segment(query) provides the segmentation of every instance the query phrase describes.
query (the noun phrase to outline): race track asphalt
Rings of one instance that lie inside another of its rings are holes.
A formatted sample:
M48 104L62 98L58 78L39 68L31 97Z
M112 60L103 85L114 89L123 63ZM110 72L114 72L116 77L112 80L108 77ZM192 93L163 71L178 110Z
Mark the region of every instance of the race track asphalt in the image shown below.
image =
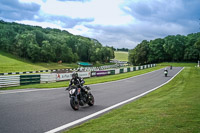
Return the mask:
M179 67L173 67L173 69L169 70L168 77L164 77L163 69L158 70L150 73L139 76L117 81L100 84L92 85L88 85L91 87L91 91L95 98L95 105L91 107L87 106L81 107L79 111L75 111L70 107L68 92L63 88L51 89L47 89L41 90L37 89L33 91L31 90L19 92L1 91L0 94L0 133L40 133L48 131L79 119L104 109L113 105L131 98L154 88L168 81L177 73L183 68Z

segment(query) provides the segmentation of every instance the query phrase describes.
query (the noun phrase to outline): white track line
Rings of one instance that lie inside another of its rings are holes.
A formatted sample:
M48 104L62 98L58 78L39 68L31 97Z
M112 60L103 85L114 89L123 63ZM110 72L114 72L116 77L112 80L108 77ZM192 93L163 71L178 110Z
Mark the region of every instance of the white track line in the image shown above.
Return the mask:
M134 100L147 94L159 88L168 83L178 75L184 68L182 68L178 73L171 78L171 79L157 87L143 93L127 100L114 105L107 108L99 111L97 112L82 118L74 121L72 122L59 127L46 132L44 133L55 133L60 131L64 131L63 130L75 125L85 121L92 118L96 116L104 113L108 111L124 104Z
M38 89L24 90L14 90L0 91L0 95L3 94L10 94L21 93L30 92L43 91L47 91L60 89L64 89L66 87L61 87L63 88L50 88ZM160 69L146 73L139 75L128 78L123 79L114 81L107 82L94 84L90 84L87 86L93 86L102 84L106 84L110 83L117 82L129 79L134 78L148 74L158 71L162 69L165 69L163 68ZM132 72L134 72L133 70Z

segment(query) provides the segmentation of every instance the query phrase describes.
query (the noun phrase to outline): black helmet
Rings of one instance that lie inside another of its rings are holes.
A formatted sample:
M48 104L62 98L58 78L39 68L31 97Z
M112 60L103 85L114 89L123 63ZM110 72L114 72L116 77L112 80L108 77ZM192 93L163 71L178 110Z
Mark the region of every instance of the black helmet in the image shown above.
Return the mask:
M78 76L79 75L75 72L72 73L72 78L77 78Z

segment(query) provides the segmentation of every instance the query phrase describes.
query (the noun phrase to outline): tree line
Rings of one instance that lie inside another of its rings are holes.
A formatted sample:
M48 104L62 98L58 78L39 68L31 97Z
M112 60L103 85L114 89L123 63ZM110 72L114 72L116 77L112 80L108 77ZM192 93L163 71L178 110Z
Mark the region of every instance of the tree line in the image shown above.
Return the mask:
M200 58L200 32L196 33L193 33L186 36L180 35L170 35L162 39L160 38L153 40L150 41L144 40L133 49L129 51L129 62L135 65L147 64L148 63L168 62L197 62Z
M113 48L114 51L119 51L128 52L130 50L127 48Z
M22 24L5 22L2 19L0 22L0 50L11 53L12 54L24 58L31 60L33 62L57 62L61 60L68 63L80 61L89 62L97 62L95 61L104 62L109 62L114 56L114 51L112 47L104 46L97 40L90 38L80 36L76 36L64 30L54 29L48 28L44 28L37 26L31 26Z

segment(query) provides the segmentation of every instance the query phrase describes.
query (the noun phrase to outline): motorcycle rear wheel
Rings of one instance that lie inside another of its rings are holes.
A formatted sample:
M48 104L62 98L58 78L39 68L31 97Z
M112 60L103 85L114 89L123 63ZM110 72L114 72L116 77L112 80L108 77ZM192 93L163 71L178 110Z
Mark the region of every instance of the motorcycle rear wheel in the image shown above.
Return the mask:
M77 102L73 96L70 100L70 104L73 109L75 110L79 110L79 105L78 100Z

